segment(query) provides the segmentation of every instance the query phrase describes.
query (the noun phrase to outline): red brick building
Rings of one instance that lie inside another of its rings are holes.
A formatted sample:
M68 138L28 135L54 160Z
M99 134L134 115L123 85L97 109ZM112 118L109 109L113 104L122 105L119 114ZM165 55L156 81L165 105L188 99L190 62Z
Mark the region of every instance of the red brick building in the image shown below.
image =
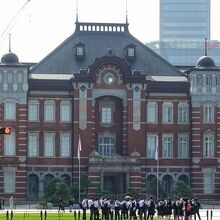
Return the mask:
M79 166L77 154L79 137L80 136L82 147L80 154L80 170L87 175L93 186L89 188L89 195L95 194L99 188L113 194L123 194L131 187L141 194L143 194L151 179L157 175L157 162L155 158L155 151L157 143L159 148L159 179L165 192L171 194L176 180L182 180L191 185L196 196L202 199L218 199L220 195L220 163L218 159L220 152L219 123L220 125L219 94L220 70L209 57L202 57L195 66L184 73L173 66L135 38L129 33L128 24L100 23L83 23L77 22L75 32L53 51L38 63L31 66L20 63L17 56L11 52L2 56L0 67L0 116L1 126L12 126L12 135L0 136L0 193L6 197L13 194L18 199L37 199L42 197L44 193L44 187L53 177L63 177L69 185L78 182Z

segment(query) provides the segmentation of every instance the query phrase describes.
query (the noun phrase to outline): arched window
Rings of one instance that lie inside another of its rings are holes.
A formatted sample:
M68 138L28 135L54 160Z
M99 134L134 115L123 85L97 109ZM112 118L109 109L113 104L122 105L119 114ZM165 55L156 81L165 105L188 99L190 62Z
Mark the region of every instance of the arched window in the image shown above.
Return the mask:
M180 175L178 178L179 181L183 181L187 186L189 183L189 178L185 175Z
M44 177L44 182L43 180L44 184L44 192L45 190L45 189L54 177L52 174L46 174Z
M30 100L28 103L28 120L31 121L39 121L39 102L36 100Z
M187 103L183 102L182 102L178 104L178 123L188 123L189 119L189 107Z
M173 123L173 104L170 102L164 102L162 108L162 112L163 110L162 115L163 119L163 123Z
M28 187L27 185L27 191L28 199L33 200L39 199L38 198L38 176L34 174L30 174L28 177L27 183Z
M54 122L55 120L55 105L54 101L50 100L46 101L45 100L44 107L44 121L47 122Z
M70 176L66 174L63 174L61 177L61 179L67 184L65 185L71 186L71 183Z
M158 116L157 115L157 103L155 102L149 102L147 105L147 122L150 123L156 123L157 121Z
M162 179L162 183L163 191L169 195L172 191L173 189L173 180L172 176L168 175L165 175Z
M211 131L206 131L203 136L203 153L204 157L213 157L214 155L214 133Z
M71 109L71 105L70 101L61 101L60 106L60 121L63 122L71 122L71 114L72 116L71 112L72 113Z

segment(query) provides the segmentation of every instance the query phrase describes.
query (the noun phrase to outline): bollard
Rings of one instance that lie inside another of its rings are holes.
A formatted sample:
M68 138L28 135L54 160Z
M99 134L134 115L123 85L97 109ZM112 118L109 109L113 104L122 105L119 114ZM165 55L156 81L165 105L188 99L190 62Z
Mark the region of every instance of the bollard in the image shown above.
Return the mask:
M76 209L74 212L74 220L76 220Z
M80 209L78 212L78 220L80 220Z
M211 220L212 220L213 215L213 211L211 209Z
M40 220L44 219L42 218L43 214L41 209L40 216Z
M47 218L47 211L45 210L44 220L48 219Z
M13 211L11 209L11 218L10 219L12 220L13 218Z
M6 220L9 220L9 213L7 209L6 216Z
M208 211L208 209L206 212L207 220L209 220Z

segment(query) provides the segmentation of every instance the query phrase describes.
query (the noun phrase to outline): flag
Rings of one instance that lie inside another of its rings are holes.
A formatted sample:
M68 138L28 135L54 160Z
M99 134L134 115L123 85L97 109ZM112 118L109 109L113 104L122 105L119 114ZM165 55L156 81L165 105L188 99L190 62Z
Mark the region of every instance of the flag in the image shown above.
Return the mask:
M158 160L159 156L159 152L158 141L158 136L156 139L155 152L155 160Z
M81 148L81 140L79 135L78 147L77 156L78 160L80 160L80 156Z

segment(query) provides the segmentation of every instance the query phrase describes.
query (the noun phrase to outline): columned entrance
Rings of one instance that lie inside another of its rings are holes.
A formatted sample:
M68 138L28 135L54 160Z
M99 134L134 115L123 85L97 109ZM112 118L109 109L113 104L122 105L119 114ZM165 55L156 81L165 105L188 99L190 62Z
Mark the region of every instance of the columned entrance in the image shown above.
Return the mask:
M103 173L103 191L107 193L105 194L121 194L126 192L126 173Z

